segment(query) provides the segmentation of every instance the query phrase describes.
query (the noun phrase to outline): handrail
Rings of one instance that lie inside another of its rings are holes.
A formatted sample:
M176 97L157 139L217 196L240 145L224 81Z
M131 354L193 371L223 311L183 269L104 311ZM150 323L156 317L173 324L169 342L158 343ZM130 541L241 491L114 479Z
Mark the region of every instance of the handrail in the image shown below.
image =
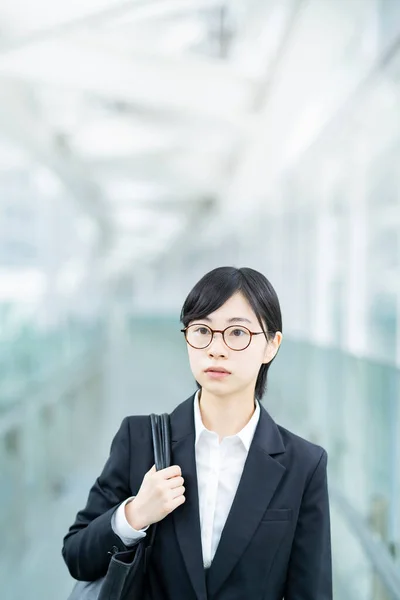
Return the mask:
M75 386L85 380L88 368L93 361L96 361L99 351L99 347L88 348L73 358L69 365L65 366L62 372L55 372L45 378L36 381L34 385L19 394L19 400L9 404L4 412L0 413L0 437L10 429L22 420L22 416L26 411L27 404L32 404L35 411L39 410L48 405L58 403L64 396L71 387L71 381ZM54 394L44 394L43 389L54 389ZM32 399L36 400L32 403Z
M338 490L334 485L330 484L330 498L337 506L341 514L345 519L349 529L357 538L366 554L369 558L374 568L379 575L383 583L392 596L392 600L400 600L400 574L397 567L392 559L388 549L382 540L371 532L364 520L343 495Z

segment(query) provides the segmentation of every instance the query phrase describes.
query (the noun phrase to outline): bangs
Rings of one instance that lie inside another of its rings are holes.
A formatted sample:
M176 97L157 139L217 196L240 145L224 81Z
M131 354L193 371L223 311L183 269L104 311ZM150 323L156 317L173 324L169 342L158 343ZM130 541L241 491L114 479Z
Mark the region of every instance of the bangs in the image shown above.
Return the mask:
M239 269L232 267L219 267L203 276L190 292L182 308L180 319L185 328L191 321L203 319L221 307L230 298L237 292L242 292L251 306L263 330L266 328L261 315L260 307L253 296L251 288L244 273Z

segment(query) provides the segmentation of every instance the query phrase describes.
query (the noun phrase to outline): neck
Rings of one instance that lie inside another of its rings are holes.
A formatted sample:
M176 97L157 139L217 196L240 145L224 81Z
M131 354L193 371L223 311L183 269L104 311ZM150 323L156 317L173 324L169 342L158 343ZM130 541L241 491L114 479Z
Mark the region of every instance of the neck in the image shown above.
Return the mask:
M227 436L234 435L241 431L250 420L255 410L255 406L254 391L250 394L241 394L237 396L226 397L212 395L202 388L199 398L200 410L203 423L206 428L213 431L219 435L220 440Z

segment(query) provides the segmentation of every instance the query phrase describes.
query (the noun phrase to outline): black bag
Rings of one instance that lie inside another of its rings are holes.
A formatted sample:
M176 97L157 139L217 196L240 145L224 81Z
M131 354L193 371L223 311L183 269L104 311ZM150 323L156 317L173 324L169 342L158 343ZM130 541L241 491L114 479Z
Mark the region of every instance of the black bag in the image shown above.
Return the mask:
M68 600L141 600L145 594L147 570L155 537L156 524L152 524L147 531L147 536L131 549L114 554L111 559L107 573L104 577L93 582L77 581ZM154 462L157 471L169 467L171 463L170 423L168 414L156 415L150 414L154 454Z

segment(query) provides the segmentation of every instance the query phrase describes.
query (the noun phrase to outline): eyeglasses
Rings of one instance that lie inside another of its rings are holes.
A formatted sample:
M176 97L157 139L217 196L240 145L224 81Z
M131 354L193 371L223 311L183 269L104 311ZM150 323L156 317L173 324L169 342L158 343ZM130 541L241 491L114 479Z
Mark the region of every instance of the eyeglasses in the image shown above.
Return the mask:
M239 351L246 349L250 345L253 336L262 334L266 335L264 331L258 332L252 332L246 327L234 325L228 327L223 330L212 330L209 326L201 324L195 324L181 330L184 333L186 341L189 345L196 349L206 349L211 343L215 333L221 333L225 344L232 350Z

